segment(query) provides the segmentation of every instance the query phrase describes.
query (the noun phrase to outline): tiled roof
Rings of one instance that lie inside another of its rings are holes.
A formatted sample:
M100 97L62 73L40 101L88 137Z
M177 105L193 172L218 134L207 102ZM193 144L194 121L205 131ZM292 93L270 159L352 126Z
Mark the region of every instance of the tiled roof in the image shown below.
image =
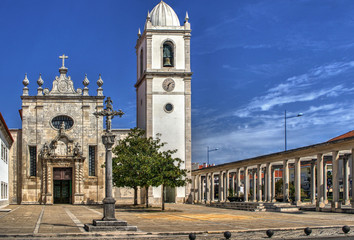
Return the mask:
M14 141L14 140L9 130L3 117L0 111L0 120L2 123L8 135L11 139L12 140L11 145Z
M326 142L331 142L337 140L343 139L351 137L354 137L354 130L351 131L346 133L331 139Z

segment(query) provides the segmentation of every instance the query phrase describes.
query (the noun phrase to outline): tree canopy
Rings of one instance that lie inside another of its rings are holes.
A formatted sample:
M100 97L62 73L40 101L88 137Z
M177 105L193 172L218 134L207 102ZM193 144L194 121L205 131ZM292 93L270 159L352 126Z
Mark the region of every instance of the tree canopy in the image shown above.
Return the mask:
M166 143L162 143L158 134L155 140L152 137L146 138L144 129L134 128L129 133L127 137L119 141L117 146L112 150L115 155L113 159L113 182L116 187L129 187L134 189L134 204L137 204L137 187L142 187L146 189L146 204L148 207L148 200L147 191L149 186L153 186L155 187L162 186L162 205L164 201L163 197L164 193L163 191L165 186L174 187L184 186L189 180L186 178L187 174L187 169L181 169L183 162L180 158L173 158L173 154L177 152L177 150L162 150ZM161 206L164 210L164 205Z

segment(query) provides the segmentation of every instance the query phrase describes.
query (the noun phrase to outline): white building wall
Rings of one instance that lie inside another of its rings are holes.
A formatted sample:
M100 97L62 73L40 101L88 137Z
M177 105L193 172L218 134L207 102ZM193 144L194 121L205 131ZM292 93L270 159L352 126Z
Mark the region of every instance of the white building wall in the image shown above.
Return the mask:
M144 81L140 86L137 91L138 91L137 96L138 94L137 101L137 127L146 130L146 81Z
M8 170L9 150L9 145L6 141L4 136L2 132L0 132L0 206L3 205L7 205L8 203L9 196L8 192L9 188L8 174L9 168Z

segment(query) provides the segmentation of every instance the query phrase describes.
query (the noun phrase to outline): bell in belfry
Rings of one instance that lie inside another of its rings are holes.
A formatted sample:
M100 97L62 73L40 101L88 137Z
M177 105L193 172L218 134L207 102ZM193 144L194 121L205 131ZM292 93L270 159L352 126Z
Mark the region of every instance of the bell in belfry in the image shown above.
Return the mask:
M166 57L165 59L164 57L164 66L172 66L171 63L170 58Z
M172 61L173 54L171 46L169 44L165 44L163 50L163 66L165 67L169 67L173 66Z

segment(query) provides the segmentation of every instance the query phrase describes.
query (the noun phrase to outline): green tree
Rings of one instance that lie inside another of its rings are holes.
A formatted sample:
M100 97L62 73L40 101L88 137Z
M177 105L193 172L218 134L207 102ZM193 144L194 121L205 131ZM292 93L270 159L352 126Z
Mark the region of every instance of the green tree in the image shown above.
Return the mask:
M113 182L116 187L129 187L134 189L134 205L137 205L137 190L139 186L146 189L146 205L148 208L148 190L152 178L151 163L154 162L154 157L158 154L159 144L160 140L155 140L151 138L146 138L144 129L134 128L129 133L127 137L119 141L117 146L112 150L115 155L113 159Z
M191 180L186 178L187 174L187 169L181 169L183 161L178 158L173 158L172 155L178 151L176 150L170 150L162 151L161 148L167 143L163 143L162 144L159 133L154 140L152 137L146 138L144 130L137 128L133 128L125 139L119 140L118 145L112 150L116 157L113 158L113 182L116 187L129 187L134 189L134 205L137 205L137 190L139 186L146 189L146 207L148 207L148 190L150 186L156 187L161 186L162 190L162 210L164 210L164 191L167 186L172 188L182 186Z
M187 169L181 169L183 162L180 158L173 158L172 155L178 151L176 150L167 150L165 151L160 151L156 156L151 167L152 173L151 185L155 187L161 186L161 205L162 203L161 209L165 211L165 201L164 197L165 193L165 188L168 187L174 188L184 186L191 180L186 178L187 174ZM167 143L159 143L159 146L162 147Z

